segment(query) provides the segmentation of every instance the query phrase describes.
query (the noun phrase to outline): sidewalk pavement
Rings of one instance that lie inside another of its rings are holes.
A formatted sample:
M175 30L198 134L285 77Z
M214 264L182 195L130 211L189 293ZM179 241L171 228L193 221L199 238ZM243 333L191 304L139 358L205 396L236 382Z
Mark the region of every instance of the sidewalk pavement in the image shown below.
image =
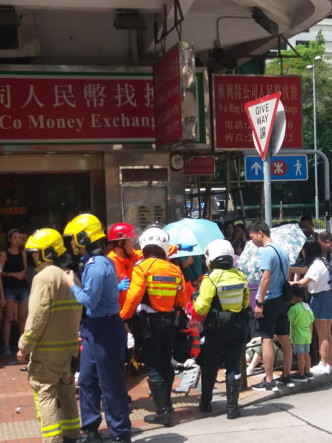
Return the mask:
M7 443L38 443L42 442L40 428L36 416L34 401L32 391L27 380L26 366L18 364L13 356L9 358L0 358L0 443ZM211 414L202 413L198 406L200 395L199 386L195 389L191 388L189 395L172 393L172 400L174 409L173 418L174 425L213 415L226 414L226 393L224 371L220 370L218 374L214 392L213 405L213 410ZM144 416L155 411L153 403L148 394L149 389L146 376L142 368L137 376L128 376L128 391L132 398L132 411L130 415L133 435L161 426L144 423ZM332 374L316 376L314 380L303 383L295 383L295 387L289 388L278 384L279 391L273 392L261 392L252 390L250 386L259 382L263 376L263 371L252 376L248 377L248 389L240 393L239 405L243 407L280 397L312 389L318 386L332 384ZM109 436L105 421L103 421L100 430L106 442ZM175 377L174 388L181 384L180 374ZM279 376L281 372L275 373L275 377Z

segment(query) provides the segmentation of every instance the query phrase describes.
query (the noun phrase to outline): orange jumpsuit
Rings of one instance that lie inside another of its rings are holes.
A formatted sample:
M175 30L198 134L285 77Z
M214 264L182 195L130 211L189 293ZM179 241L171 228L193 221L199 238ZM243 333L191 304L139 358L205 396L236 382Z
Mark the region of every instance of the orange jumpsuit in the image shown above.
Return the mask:
M131 281L133 269L136 262L140 260L140 254L138 254L139 251L134 251L130 257L121 257L117 255L113 250L108 254L108 258L110 258L114 262L119 282L123 280L126 276ZM119 293L119 297L120 311L124 304L126 297L127 291L121 290Z

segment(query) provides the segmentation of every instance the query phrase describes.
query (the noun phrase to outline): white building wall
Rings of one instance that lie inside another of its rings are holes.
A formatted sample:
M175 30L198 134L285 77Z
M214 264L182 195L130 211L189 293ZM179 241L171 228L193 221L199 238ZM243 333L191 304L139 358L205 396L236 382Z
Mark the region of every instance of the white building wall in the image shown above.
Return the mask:
M300 42L307 42L315 40L318 32L321 30L326 41L325 45L326 53L326 58L332 58L332 16L323 20L310 28L308 32L303 32L289 39L289 42L294 46Z

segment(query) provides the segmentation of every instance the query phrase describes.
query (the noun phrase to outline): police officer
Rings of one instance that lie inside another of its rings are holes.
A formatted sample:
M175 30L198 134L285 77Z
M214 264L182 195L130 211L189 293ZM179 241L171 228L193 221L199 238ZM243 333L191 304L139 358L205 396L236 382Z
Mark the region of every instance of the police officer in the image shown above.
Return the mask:
M36 267L37 274L33 279L29 302L29 313L24 332L19 340L17 358L20 363L25 363L27 354L31 354L28 372L28 379L35 392L36 409L39 412L43 442L54 443L63 442L74 442L80 433L80 422L77 405L74 380L74 374L71 368L72 358L78 356L78 334L82 308L62 280L64 273L63 269L70 261L70 256L66 252L61 234L53 229L46 228L37 231L29 237L25 246L26 250L32 252Z
M249 305L249 291L246 278L241 271L233 267L234 250L230 242L226 240L217 239L208 244L205 253L206 260L210 273L203 278L198 297L194 302L195 311L200 315L208 314L204 323L205 335L205 342L203 348L202 379L202 391L200 405L201 410L205 412L212 412L211 404L218 366L223 352L226 368L227 412L227 418L234 419L239 416L238 403L240 384L240 361L242 352L246 342L248 327L245 308Z
M171 425L171 403L170 399L172 386L174 378L174 371L171 364L172 352L175 333L173 309L177 307L183 308L186 304L185 283L181 270L167 260L169 249L169 240L167 232L154 225L146 228L140 239L140 243L144 257L133 269L131 285L128 290L125 302L120 314L123 319L130 319L136 311L141 321L143 358L148 374L148 381L153 400L156 406L156 414L145 416L144 420L149 423L155 423L167 426Z
M92 214L82 214L73 219L65 228L64 235L72 235L74 244L80 248L85 247L90 258L85 265L82 276L82 289L75 284L73 271L68 271L64 276L64 282L68 285L78 301L86 307L87 317L81 328L81 336L83 340L79 381L79 388L82 429L84 433L77 442L84 443L93 443L101 441L101 437L98 431L102 419L100 411L102 397L105 411L105 417L112 442L126 443L131 441L128 397L126 388L124 363L125 357L125 343L126 337L124 323L119 314L118 289L118 281L114 264L105 254L105 236L99 219Z

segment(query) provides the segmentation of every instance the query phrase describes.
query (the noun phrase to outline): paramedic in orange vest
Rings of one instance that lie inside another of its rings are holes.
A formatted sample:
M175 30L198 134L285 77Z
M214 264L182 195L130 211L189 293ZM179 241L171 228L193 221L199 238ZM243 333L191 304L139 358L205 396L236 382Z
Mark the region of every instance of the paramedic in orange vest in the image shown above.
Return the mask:
M175 335L174 318L174 308L182 308L186 306L185 282L182 272L178 267L168 261L169 243L168 233L155 226L147 227L140 239L140 243L144 257L133 269L131 285L128 290L126 299L120 314L124 321L132 318L136 311L144 329L144 333L142 342L143 358L148 374L148 381L153 400L156 406L156 414L145 416L144 420L149 423L162 424L166 426L171 425L171 406L170 399L172 386L174 378L174 371L171 364L173 344Z

